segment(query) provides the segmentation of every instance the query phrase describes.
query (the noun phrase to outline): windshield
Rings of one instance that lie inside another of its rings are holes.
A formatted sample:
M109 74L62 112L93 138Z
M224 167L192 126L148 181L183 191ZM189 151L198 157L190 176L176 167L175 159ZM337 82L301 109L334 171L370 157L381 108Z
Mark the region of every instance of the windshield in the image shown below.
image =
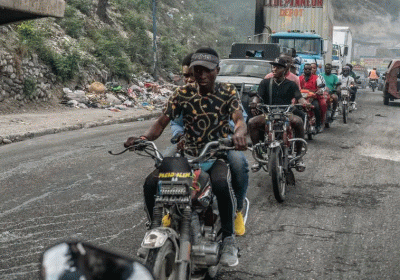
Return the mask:
M240 76L249 77L264 78L266 74L271 73L271 66L268 61L254 60L255 61L247 60L228 60L220 62L220 69L219 76Z
M314 39L286 38L278 38L278 42L277 42L280 46L288 48L295 48L297 53L310 54L320 55L320 49L321 51L320 44L320 39Z

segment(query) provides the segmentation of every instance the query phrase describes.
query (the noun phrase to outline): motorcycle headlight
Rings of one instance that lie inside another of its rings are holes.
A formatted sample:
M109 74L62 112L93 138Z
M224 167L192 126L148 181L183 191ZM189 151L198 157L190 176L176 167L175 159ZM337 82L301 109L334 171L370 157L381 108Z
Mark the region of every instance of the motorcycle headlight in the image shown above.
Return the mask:
M168 235L164 232L157 230L153 230L151 231L146 233L141 246L144 248L156 248L160 247L164 244L168 237Z

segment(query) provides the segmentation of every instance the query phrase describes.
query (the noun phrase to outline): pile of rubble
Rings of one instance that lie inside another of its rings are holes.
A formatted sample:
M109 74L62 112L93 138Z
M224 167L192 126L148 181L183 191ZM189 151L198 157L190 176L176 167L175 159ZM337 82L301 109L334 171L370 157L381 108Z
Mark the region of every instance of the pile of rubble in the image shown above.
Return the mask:
M99 82L94 82L84 90L70 90L68 87L63 89L64 94L62 103L68 106L79 108L101 108L108 109L112 111L116 111L125 110L129 108L143 108L151 111L155 109L161 109L164 105L177 86L173 84L165 83L160 84L156 82L140 82L130 85L125 88L118 84L110 82L105 85Z

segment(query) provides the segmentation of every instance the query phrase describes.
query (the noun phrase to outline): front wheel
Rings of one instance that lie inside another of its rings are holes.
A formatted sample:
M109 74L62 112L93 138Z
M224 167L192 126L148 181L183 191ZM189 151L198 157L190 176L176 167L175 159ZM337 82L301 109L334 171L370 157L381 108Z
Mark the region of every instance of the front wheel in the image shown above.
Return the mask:
M146 265L151 269L154 275L156 280L172 280L176 278L176 276L178 265L175 263L176 249L172 241L168 239L162 247L160 248L150 250L146 261Z
M343 104L342 108L343 120L343 121L346 125L347 121L347 117L348 117L347 115L348 111L347 107L348 109L348 104Z
M270 162L272 182L273 191L275 199L280 203L281 203L285 200L287 183L285 172L283 164L284 159L283 158L283 153L281 149L277 148L272 152Z

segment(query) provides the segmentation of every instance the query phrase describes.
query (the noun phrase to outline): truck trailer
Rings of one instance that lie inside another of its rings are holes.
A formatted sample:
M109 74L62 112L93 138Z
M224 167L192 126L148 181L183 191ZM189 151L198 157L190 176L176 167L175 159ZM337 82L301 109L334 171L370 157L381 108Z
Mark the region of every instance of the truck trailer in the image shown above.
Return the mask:
M337 68L338 72L341 72L342 67L347 64L351 64L353 59L353 44L352 33L350 27L344 26L334 26L333 31L333 54L332 65Z
M253 42L262 43L277 43L282 47L295 49L298 56L302 58L302 64L316 62L322 67L326 62L331 62L332 58L333 22L333 9L330 0L257 0L256 5L255 34L252 39Z

